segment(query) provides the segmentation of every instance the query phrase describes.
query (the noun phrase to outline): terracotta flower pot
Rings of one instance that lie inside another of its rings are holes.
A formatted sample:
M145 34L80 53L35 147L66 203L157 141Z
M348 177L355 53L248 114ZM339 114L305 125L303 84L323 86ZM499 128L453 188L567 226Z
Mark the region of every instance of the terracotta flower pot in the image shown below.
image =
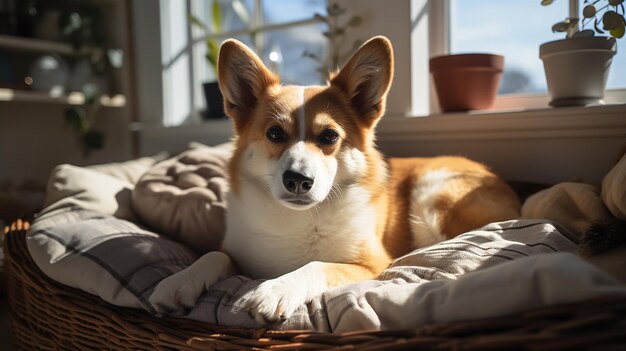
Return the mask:
M540 47L540 57L543 61L548 87L551 97L550 106L579 106L597 103L601 103L604 96L607 78L612 59L616 52L616 42L615 38L597 37L584 37L582 38L572 38L544 43Z
M457 55L448 55L430 58L430 69L434 82L441 110L445 112L464 111L489 108L493 105L499 86L504 64L504 57L500 55L488 54L461 54Z

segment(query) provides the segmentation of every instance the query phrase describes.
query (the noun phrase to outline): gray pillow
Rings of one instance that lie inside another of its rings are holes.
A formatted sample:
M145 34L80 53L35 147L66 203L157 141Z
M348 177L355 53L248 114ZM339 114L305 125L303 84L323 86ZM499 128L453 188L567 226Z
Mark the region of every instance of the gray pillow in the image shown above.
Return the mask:
M147 300L156 285L164 278L187 267L197 259L197 255L182 245L142 228L135 224L110 215L74 207L69 207L42 213L34 222L27 236L27 243L30 254L37 265L47 276L65 285L91 293L114 305L152 310Z

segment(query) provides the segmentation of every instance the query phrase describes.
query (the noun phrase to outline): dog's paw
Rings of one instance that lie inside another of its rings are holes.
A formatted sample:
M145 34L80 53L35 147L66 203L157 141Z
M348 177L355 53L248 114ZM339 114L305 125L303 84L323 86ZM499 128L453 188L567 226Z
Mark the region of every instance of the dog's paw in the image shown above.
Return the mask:
M149 298L149 302L159 315L182 315L186 314L194 307L196 302L202 293L210 286L219 280L234 275L235 271L230 259L227 255L221 252L209 252L196 261L193 265L173 275L166 278L159 283L152 294Z
M306 302L306 290L302 283L298 286L293 284L295 282L285 279L278 278L263 282L257 288L243 296L238 303L244 307L257 322L263 325L273 324L288 319L295 311L300 306Z
M174 315L178 316L187 314L193 307L200 296L205 290L205 280L200 276L196 276L185 270L183 270L161 281L156 287L154 291L149 298L149 302L159 315Z

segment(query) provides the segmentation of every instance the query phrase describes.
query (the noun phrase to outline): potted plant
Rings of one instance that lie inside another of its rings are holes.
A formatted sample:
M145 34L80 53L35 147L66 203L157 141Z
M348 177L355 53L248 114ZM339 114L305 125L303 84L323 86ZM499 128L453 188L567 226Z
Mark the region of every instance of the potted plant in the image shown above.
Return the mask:
M579 24L581 20L576 17L570 17L561 22L555 24L551 29L555 32L567 32L565 39L545 43L540 46L539 54L544 64L548 88L551 98L550 105L555 107L562 106L581 106L598 103L602 104L608 75L612 59L616 52L616 39L623 37L626 24L624 17L624 0L586 0L583 10L582 28ZM542 5L549 5L555 0L541 0Z

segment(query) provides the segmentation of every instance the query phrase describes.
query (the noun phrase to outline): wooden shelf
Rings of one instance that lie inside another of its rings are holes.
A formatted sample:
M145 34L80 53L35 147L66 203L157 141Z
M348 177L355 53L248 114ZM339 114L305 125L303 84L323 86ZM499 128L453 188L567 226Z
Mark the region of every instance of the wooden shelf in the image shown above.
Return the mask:
M73 92L66 95L54 95L44 92L20 90L8 89L4 89L0 88L0 102L21 102L62 104L77 105L83 105L85 102L85 98L83 94L79 92ZM124 107L126 104L126 96L118 94L113 96L103 95L100 98L101 105L107 107Z
M61 42L52 41L6 35L0 35L0 48L12 49L13 50L25 52L54 53L67 56L82 56L87 54L91 51L82 49L77 51L69 44Z

